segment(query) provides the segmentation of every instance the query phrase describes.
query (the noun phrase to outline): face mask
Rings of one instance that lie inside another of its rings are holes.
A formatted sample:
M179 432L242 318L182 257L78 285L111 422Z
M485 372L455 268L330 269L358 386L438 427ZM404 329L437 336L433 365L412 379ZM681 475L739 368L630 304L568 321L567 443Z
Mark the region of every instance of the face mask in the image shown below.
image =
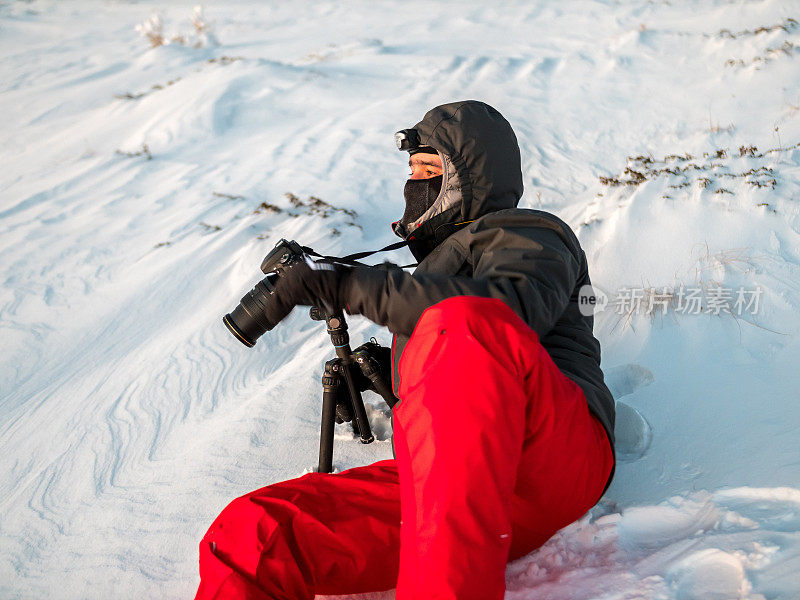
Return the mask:
M404 214L400 221L400 223L406 226L415 221L420 217L431 207L441 191L443 176L441 175L436 177L425 179L407 180L404 190L404 194L406 205Z

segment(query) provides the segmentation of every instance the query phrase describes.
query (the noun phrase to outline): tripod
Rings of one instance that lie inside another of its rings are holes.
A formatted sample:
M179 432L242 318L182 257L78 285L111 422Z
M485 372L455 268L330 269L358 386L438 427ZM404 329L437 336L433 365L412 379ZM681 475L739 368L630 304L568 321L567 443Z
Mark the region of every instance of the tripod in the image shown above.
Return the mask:
M310 309L310 315L313 320L326 322L327 330L336 352L336 358L326 362L322 378L323 400L318 472L327 473L332 472L334 434L335 424L347 421L351 422L354 434L359 436L361 443L368 444L374 440L361 394L356 384L355 368L358 367L363 375L372 383L374 389L386 401L391 409L398 400L389 384L381 373L378 362L367 350L363 349L353 352L350 346L348 329L342 310L330 312L315 307ZM343 382L347 388L347 392L342 403L339 390Z

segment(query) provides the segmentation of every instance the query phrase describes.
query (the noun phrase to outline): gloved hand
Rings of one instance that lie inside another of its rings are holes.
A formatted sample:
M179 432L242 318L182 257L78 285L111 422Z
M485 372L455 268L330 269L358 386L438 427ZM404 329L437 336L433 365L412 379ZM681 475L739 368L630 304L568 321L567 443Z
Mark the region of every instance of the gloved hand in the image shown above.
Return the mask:
M380 345L375 338L371 338L371 340L363 344L353 351L356 356L363 353L376 362L381 376L389 382L391 382L391 348ZM369 389L375 391L372 383L368 378L364 377L367 381L365 389Z
M365 354L370 358L376 361L382 377L386 378L387 382L391 382L391 348L380 346L373 337L371 340L356 348L352 353L357 356ZM337 422L350 422L351 418L349 406L349 391L347 385L343 383L337 389ZM354 365L352 371L354 378L354 384L359 393L368 390L378 393L372 381L366 376L358 366Z
M271 293L263 308L264 316L272 329L290 314L295 306L301 305L322 307L330 311L342 309L344 305L342 289L350 268L323 261L315 262L308 259L294 261L282 268L282 272L275 282L275 291Z

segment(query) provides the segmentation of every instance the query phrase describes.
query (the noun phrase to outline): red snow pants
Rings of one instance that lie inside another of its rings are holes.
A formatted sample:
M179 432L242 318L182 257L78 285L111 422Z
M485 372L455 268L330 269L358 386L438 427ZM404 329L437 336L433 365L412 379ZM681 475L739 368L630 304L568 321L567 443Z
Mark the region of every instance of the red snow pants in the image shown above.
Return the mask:
M349 594L395 588L397 600L498 600L504 596L506 563L539 547L559 529L578 519L598 501L614 463L605 429L589 411L582 390L558 369L534 332L501 300L473 297L453 297L428 308L421 317L403 353L400 365L399 402L393 410L395 458L333 474L309 473L299 478L270 485L234 500L214 522L200 544L200 585L196 599L310 600L319 595Z

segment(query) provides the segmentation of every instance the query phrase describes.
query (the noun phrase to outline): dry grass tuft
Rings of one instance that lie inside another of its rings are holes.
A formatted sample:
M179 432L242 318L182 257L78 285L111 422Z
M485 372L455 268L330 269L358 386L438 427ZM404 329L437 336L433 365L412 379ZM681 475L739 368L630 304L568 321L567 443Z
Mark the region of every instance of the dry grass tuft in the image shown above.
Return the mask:
M145 21L135 27L136 31L148 40L151 48L172 44L177 44L199 48L205 46L213 37L213 24L206 19L201 5L196 5L193 10L191 21L193 32L184 34L178 33L167 36L164 31L164 22L160 12L155 12Z

